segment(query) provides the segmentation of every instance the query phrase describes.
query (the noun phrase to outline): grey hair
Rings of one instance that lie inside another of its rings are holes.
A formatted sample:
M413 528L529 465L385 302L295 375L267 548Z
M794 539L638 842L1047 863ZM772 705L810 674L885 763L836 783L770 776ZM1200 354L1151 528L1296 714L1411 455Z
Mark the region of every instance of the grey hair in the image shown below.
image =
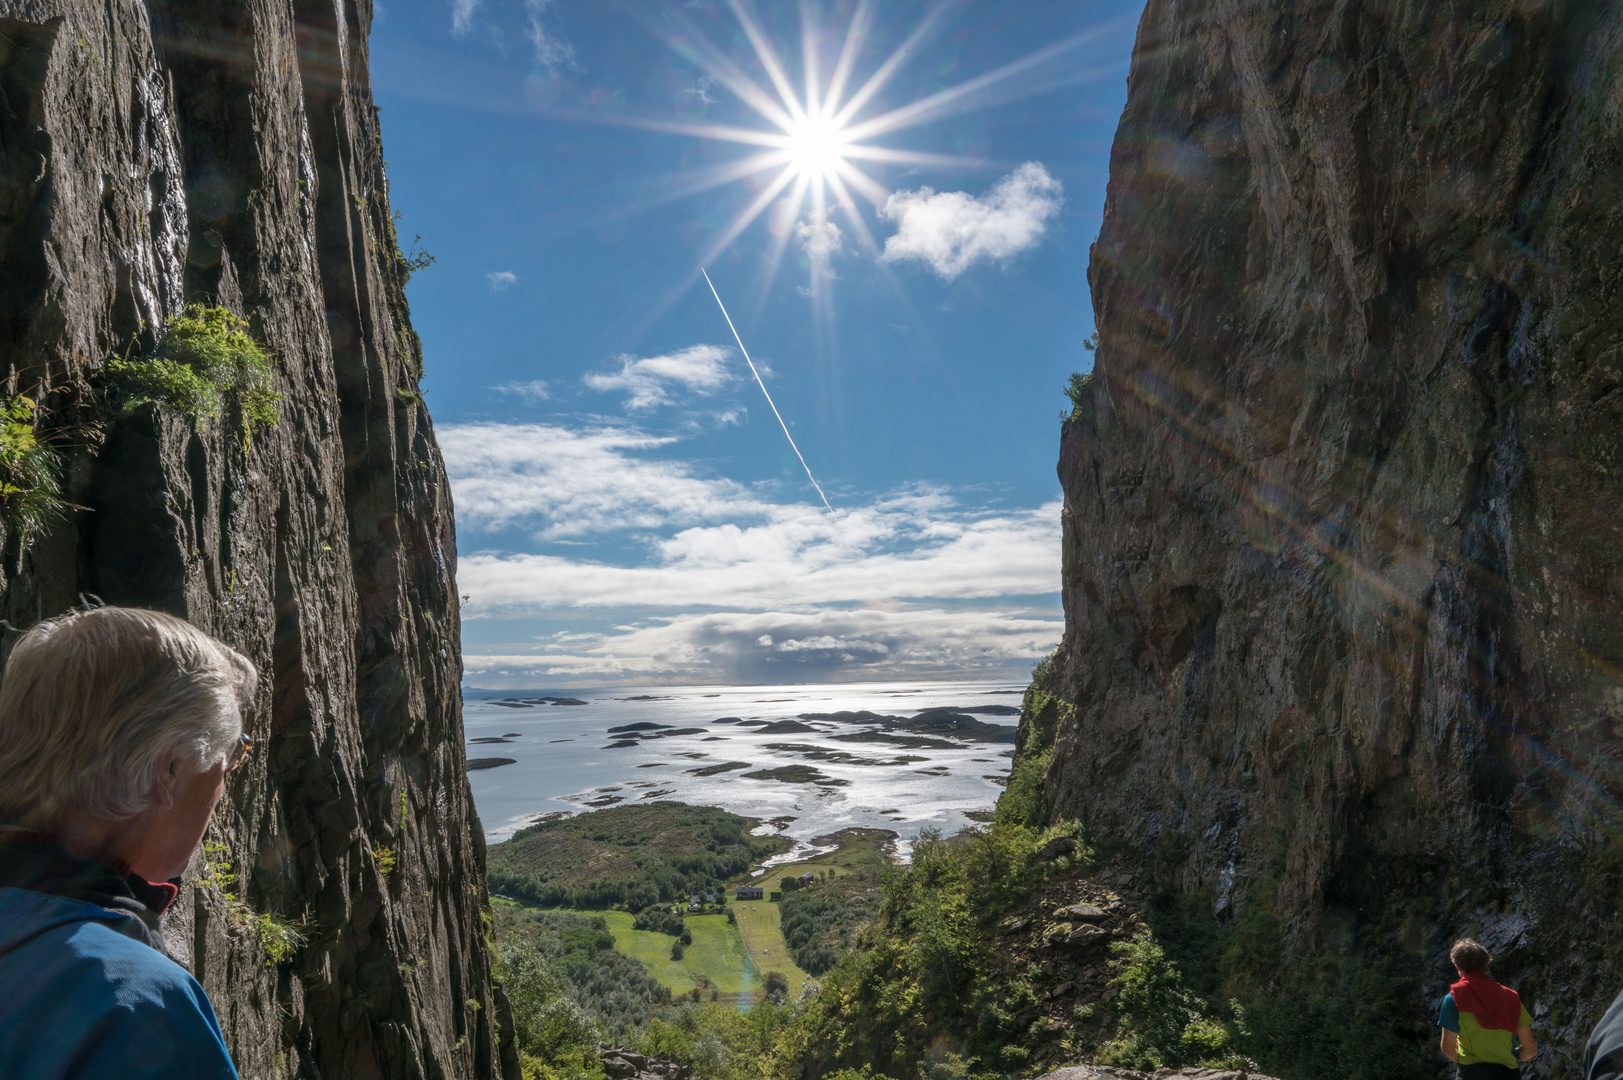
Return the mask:
M102 820L117 820L141 813L152 803L164 755L177 748L201 771L229 752L242 731L242 712L251 707L258 678L253 663L229 647L178 618L155 611L110 606L76 611L36 624L15 643L0 684L0 821L49 830L58 825L65 811Z

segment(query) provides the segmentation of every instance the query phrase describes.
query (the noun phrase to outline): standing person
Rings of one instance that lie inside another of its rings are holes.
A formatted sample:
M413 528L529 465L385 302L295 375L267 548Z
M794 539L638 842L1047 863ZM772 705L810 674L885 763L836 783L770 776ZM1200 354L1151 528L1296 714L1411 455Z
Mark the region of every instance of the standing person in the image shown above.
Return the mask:
M1520 1063L1533 1059L1538 1049L1531 1028L1531 1018L1516 992L1495 981L1488 972L1492 957L1483 946L1471 939L1461 939L1451 947L1450 957L1460 977L1443 1000L1438 1022L1442 1030L1440 1047L1444 1055L1457 1064L1459 1080L1518 1080Z
M257 677L250 661L180 619L150 611L101 606L38 624L17 641L0 684L0 1080L237 1080L213 1009L198 981L165 953L159 923L223 793L226 774L242 762L253 743L243 732L242 711L250 705Z

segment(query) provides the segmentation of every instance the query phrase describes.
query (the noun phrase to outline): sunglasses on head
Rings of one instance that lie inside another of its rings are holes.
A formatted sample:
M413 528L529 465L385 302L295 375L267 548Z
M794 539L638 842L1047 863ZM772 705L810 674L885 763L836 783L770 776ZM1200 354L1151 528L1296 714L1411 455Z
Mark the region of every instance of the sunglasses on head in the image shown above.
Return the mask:
M257 743L245 732L239 735L239 740L226 760L225 772L230 773L235 771L245 764L249 753Z

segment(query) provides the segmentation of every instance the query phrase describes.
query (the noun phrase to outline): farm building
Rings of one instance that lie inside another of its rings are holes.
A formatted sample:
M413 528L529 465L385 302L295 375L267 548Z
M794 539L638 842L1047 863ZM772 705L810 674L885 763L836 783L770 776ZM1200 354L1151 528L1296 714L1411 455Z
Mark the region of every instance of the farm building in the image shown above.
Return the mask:
M782 891L774 891L770 893L770 900L774 902L778 902L782 900Z
M798 880L801 886L807 886L815 882L816 876L814 872L806 872L799 876Z
M736 899L740 901L749 900L759 900L764 898L764 892L762 888L758 887L751 887L739 886L736 891Z

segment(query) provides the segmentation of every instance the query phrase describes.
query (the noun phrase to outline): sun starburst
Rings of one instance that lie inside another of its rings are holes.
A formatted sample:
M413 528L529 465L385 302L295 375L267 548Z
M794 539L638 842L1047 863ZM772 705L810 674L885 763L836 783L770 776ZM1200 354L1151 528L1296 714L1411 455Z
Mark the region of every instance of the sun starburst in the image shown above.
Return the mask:
M646 24L766 123L760 127L552 109L559 117L634 127L751 147L746 156L660 182L658 194L618 212L633 213L730 183L750 180L756 193L732 218L716 228L693 271L646 314L650 324L699 278L698 266L711 263L767 211L793 228L774 227L765 273L759 276L752 307L759 312L792 238L799 235L808 261L812 302L828 314L829 261L846 236L833 222L835 214L865 250L877 255L881 247L856 201L859 196L877 211L892 193L860 164L971 168L995 163L959 155L924 152L882 144L882 138L966 110L986 108L1096 77L1101 70L1070 64L1074 50L1117 31L1120 19L1096 26L978 76L891 110L874 110L883 90L944 26L963 0L938 0L865 80L855 83L857 62L874 29L877 0L858 0L833 65L824 65L818 46L827 38L817 0L800 0L803 90L797 91L751 0L726 0L750 46L766 86L720 48L675 4L656 17L645 13Z

